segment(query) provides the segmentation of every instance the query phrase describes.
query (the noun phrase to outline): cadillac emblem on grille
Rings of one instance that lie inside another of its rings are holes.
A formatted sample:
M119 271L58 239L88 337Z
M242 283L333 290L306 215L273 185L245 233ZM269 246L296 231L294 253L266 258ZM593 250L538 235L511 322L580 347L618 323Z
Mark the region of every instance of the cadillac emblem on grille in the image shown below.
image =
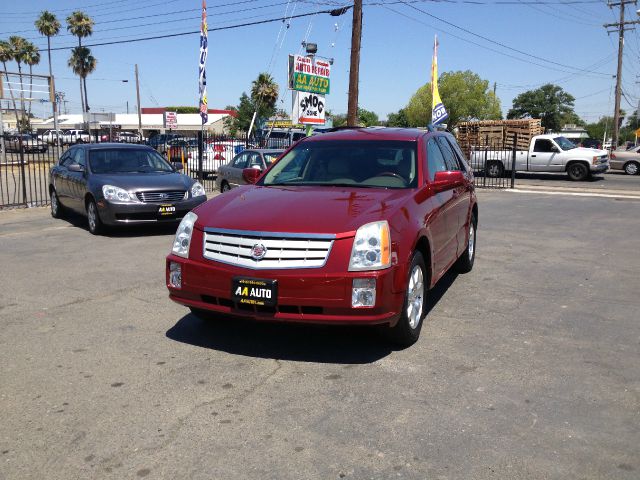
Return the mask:
M251 256L254 260L258 261L263 259L265 256L267 252L267 248L262 244L254 244L251 250Z
M161 193L160 196L161 199L165 199L169 197L168 196L166 193Z

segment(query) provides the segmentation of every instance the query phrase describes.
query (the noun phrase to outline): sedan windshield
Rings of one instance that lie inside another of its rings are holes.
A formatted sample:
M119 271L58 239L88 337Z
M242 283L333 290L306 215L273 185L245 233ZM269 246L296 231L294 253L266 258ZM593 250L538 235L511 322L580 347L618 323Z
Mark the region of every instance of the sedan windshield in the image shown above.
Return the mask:
M174 172L173 167L160 155L157 152L144 149L131 149L116 148L112 149L105 149L93 150L89 152L89 164L92 172L97 174L108 173L138 173L161 172Z
M554 140L560 147L563 150L570 150L576 148L576 145L565 137L555 137Z
M291 150L270 169L261 181L261 185L348 186L367 188L408 188L416 186L417 180L416 142L408 141L343 141L303 141Z

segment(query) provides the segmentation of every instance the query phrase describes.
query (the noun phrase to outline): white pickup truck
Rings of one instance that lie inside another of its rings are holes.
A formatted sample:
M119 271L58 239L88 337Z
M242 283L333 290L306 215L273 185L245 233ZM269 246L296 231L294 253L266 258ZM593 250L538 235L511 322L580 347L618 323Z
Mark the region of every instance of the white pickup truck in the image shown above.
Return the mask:
M566 172L571 180L580 181L585 180L593 174L605 172L609 167L609 156L607 151L588 148L576 147L571 141L559 135L547 134L534 136L531 140L528 151L517 150L515 156L515 171L542 172ZM490 177L501 177L505 171L512 171L513 150L492 150L479 148L471 151L470 156L471 165L477 170L483 169L486 175Z
M91 139L89 133L85 130L73 129L66 131L63 135L61 139L62 143L66 144L85 143L89 143Z

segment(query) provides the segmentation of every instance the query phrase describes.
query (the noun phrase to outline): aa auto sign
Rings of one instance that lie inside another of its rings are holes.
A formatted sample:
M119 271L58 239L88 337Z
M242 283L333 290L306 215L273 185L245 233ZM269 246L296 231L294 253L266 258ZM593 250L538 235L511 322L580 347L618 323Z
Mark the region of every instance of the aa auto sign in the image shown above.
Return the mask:
M314 93L302 92L296 91L293 96L292 123L323 125L325 124L325 96Z
M330 93L330 70L331 66L328 61L323 60L301 55L289 55L289 88L293 90L315 93L325 95Z

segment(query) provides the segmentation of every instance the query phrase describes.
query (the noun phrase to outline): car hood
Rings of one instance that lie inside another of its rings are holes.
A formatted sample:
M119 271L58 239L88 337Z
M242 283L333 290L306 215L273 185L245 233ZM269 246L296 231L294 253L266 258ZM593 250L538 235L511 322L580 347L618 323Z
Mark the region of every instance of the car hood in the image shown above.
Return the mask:
M93 174L91 178L92 182L100 186L105 185L113 185L131 191L179 190L186 190L191 187L194 181L189 177L185 175L177 173L158 173L130 174Z
M338 187L268 187L251 185L239 187L216 197L197 208L195 212L198 216L197 227L202 228L209 227L239 230L297 233L328 233L333 234L352 233L366 223L389 218L413 194L413 190L352 188Z
M582 147L578 147L576 148L568 151L571 152L577 153L581 154L594 156L597 155L597 156L608 155L608 151L606 150Z

